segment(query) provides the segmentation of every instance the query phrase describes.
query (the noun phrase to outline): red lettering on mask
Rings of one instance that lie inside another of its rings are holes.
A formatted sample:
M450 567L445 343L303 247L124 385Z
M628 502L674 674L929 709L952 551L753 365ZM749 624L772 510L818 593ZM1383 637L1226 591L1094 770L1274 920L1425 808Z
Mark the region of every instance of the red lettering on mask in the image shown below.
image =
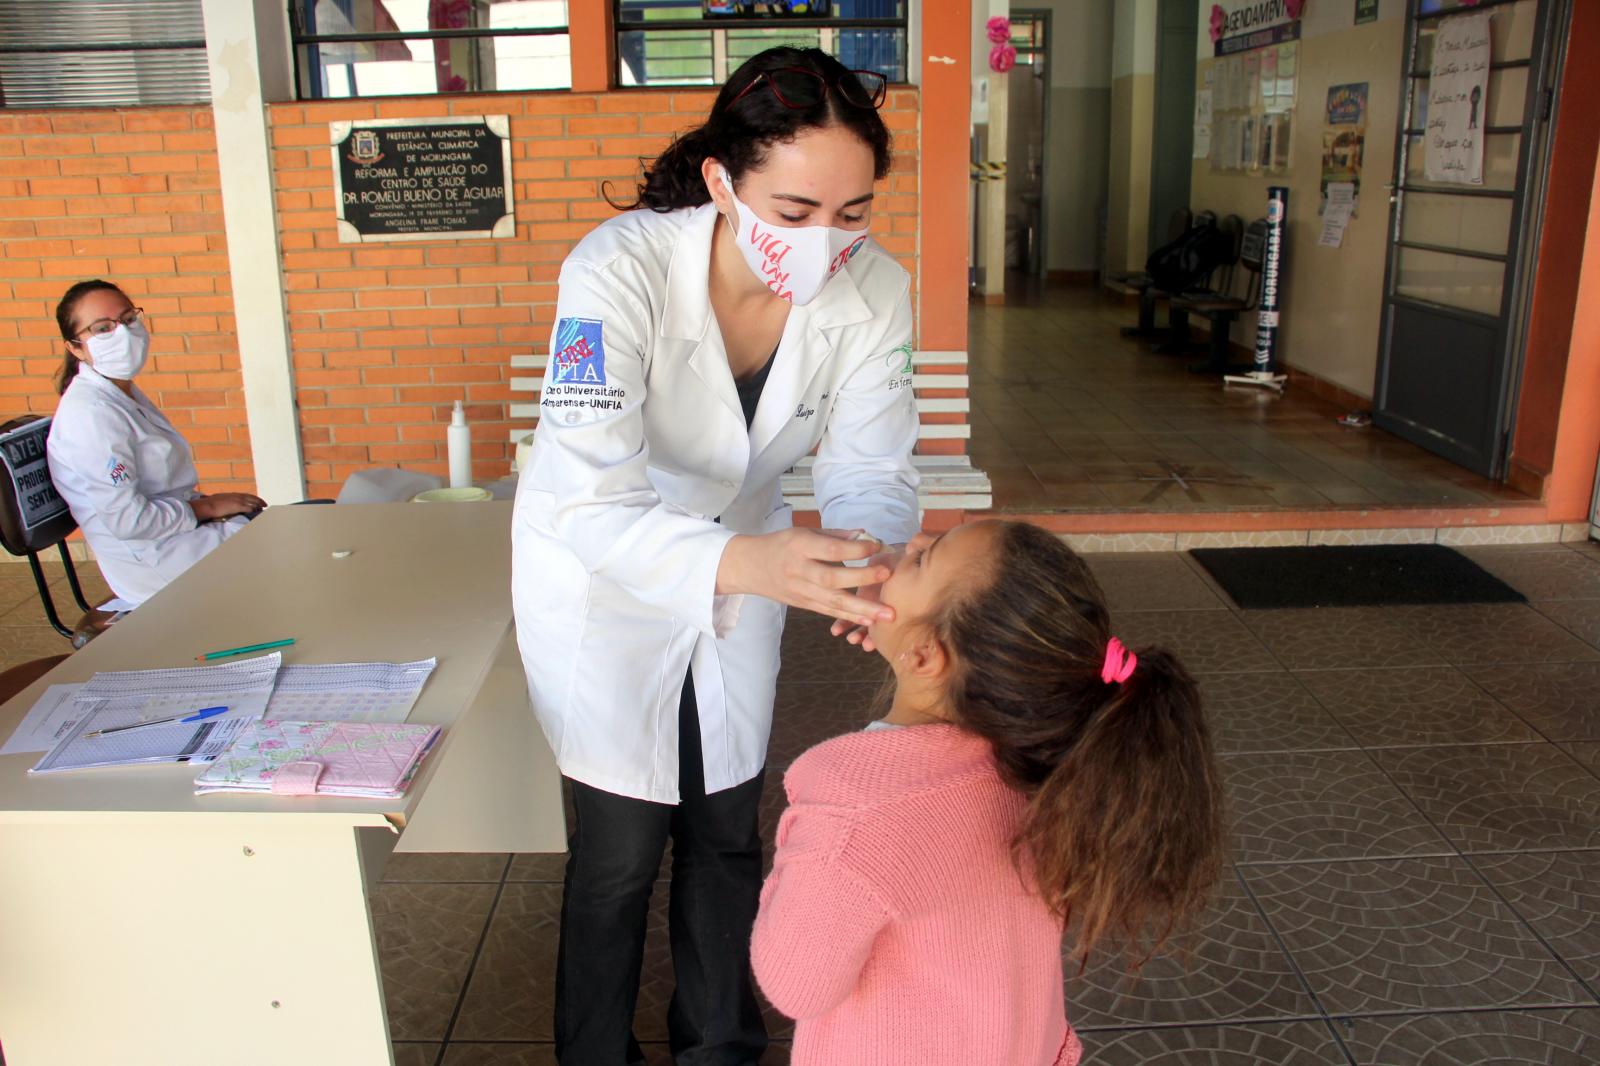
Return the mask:
M792 246L770 231L764 231L752 222L749 242L760 250L766 260L775 268L781 266L782 261Z
M828 276L830 277L846 264L858 252L865 242L867 236L863 235L854 241L834 258L828 269Z

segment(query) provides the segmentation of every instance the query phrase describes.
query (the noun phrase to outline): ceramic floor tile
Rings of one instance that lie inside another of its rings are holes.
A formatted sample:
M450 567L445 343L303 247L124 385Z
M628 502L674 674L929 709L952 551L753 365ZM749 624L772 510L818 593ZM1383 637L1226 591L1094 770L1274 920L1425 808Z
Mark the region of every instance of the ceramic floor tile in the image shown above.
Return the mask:
M548 1041L553 1039L554 974L558 939L561 891L559 884L509 883L504 886L485 939L482 952L470 978L451 1041L509 1040L514 1041Z
M44 625L24 627L0 627L0 670L41 658L71 653L72 649L70 641Z
M1413 667L1364 671L1342 670L1298 673L1296 677L1342 725L1366 747L1524 742L1542 739L1463 673L1453 667Z
M1326 1024L1320 1021L1269 1024L1101 1031L1082 1033L1085 1066L1273 1066L1345 1066L1348 1062Z
M1382 767L1451 842L1464 851L1509 851L1600 846L1600 782L1567 754L1550 744L1377 750L1372 753Z
M1210 721L1215 751L1225 754L1356 748L1358 743L1315 699L1293 675L1283 673L1209 674L1200 679L1202 701Z
M1497 663L1563 662L1600 660L1600 650L1584 643L1527 605L1515 604L1391 608L1392 618L1407 629L1412 647L1426 647L1432 655L1452 664L1472 666Z
M1600 990L1600 852L1582 851L1472 856L1471 861L1511 905L1570 967L1593 989Z
M1316 863L1245 868L1241 873L1325 1009L1337 1015L1383 1011L1577 1004L1591 1001L1582 987L1461 857L1433 857L1374 862Z
M1124 611L1153 610L1216 610L1226 606L1205 582L1200 580L1177 554L1089 554L1085 558L1100 585L1114 618Z
M553 1043L479 1043L452 1041L443 1060L443 1066L558 1066Z
M812 613L791 609L788 613L781 648L781 680L788 684L854 682L880 682L888 672L881 656L865 652L830 634L831 620Z
M784 681L777 686L771 738L768 749L768 766L774 772L779 772L807 749L825 740L861 729L873 718L879 694L884 687L880 684L795 684ZM864 654L851 648L852 654Z
M1558 664L1525 664L1467 668L1465 673L1547 739L1562 741L1600 740L1600 663L1562 663Z
M1166 648L1177 656L1191 672L1197 674L1240 672L1278 671L1279 665L1257 637L1242 624L1238 615L1226 610L1192 611L1125 611L1115 620L1121 639L1130 646L1152 645Z
M392 1045L395 1066L434 1066L442 1046L436 1043L397 1042Z
M1557 600L1600 599L1600 560L1580 553L1560 549L1560 545L1552 545L1553 551L1519 551L1490 547L1467 548L1463 552L1484 568L1532 600Z
M505 854L451 853L407 853L395 851L390 857L383 872L384 882L442 882L461 883L474 882L497 883L505 873L509 856Z
M1600 742L1589 742L1563 745L1564 749L1596 776L1600 778Z
M1371 858L1450 853L1449 843L1430 827L1420 811L1390 781L1367 754L1356 750L1223 756L1221 763L1226 778L1231 822L1233 856L1240 864L1333 859Z
M1257 610L1240 612L1240 618L1282 664L1292 670L1355 669L1366 670L1406 666L1442 665L1446 662L1436 650L1418 644L1411 630L1394 616L1394 609L1361 607L1282 610Z
M1217 902L1205 920L1176 948L1150 961L1132 978L1123 958L1099 957L1080 976L1076 957L1068 955L1065 967L1068 1017L1077 1028L1246 1020L1316 1015L1316 1008L1267 925L1230 871L1219 889Z
M1580 640L1593 647L1600 647L1600 600L1576 600L1558 601L1539 601L1532 604L1535 610Z
M1568 1010L1497 1011L1358 1018L1337 1025L1360 1066L1508 1066L1537 1063L1546 1066L1589 1066L1600 1061L1600 1008Z
M568 856L564 853L521 853L513 855L507 875L507 881L528 882L559 882L563 880Z
M382 884L371 893L370 902L392 1040L425 1041L442 1039L480 942L496 893L495 885Z

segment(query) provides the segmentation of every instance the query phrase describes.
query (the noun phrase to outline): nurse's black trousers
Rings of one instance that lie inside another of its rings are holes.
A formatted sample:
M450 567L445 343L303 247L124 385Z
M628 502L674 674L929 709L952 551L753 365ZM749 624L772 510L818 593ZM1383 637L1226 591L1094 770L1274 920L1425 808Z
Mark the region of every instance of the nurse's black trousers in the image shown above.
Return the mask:
M651 893L668 839L672 841L669 923L675 986L667 1016L670 1045L676 1066L755 1066L768 1042L750 967L750 937L759 899L763 861L758 816L764 773L738 787L706 795L698 712L691 678L686 679L680 703L680 805L674 806L620 796L571 781L575 818L565 879L556 980L555 1035L557 1057L562 1066L621 1066L645 1061L633 1032Z

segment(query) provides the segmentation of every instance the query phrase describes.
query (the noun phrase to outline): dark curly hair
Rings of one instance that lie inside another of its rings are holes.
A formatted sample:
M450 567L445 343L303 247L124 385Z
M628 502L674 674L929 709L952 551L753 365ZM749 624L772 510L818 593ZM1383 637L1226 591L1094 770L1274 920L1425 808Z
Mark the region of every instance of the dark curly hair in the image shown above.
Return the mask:
M890 133L875 109L851 104L830 88L814 106L798 110L786 106L771 92L759 88L739 98L756 78L782 68L797 68L814 72L831 87L852 75L836 58L817 48L776 47L762 52L744 62L722 87L704 124L677 136L663 153L647 167L632 204L611 203L620 209L648 208L660 212L706 204L710 198L701 173L702 162L709 157L717 158L736 182L748 170L762 166L769 145L792 140L801 130L841 125L856 134L873 152L876 178L881 179L889 172L892 157Z

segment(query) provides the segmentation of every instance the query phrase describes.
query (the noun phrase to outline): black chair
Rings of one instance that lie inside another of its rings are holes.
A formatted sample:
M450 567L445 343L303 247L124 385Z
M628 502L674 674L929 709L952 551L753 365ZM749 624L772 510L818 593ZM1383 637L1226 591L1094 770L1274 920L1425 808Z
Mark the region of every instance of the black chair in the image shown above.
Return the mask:
M1242 372L1253 367L1229 364L1231 324L1243 313L1257 309L1261 295L1262 273L1267 235L1266 219L1257 219L1249 224L1243 235L1238 262L1247 272L1246 294L1242 298L1229 295L1232 277L1222 291L1214 294L1185 294L1173 299L1170 311L1175 315L1199 314L1210 322L1209 360L1195 364L1188 369L1196 373L1225 374Z
M1169 296L1168 338L1154 348L1156 352L1164 354L1183 354L1191 351L1187 308L1184 303L1187 299L1226 296L1231 292L1236 268L1242 253L1245 223L1239 215L1227 215L1217 226L1217 237L1212 268L1203 284Z
M116 614L95 609L86 601L65 539L78 527L64 499L57 493L50 478L46 453L50 418L30 415L10 420L0 426L0 544L11 554L28 558L46 617L59 634L73 641L74 648L81 647L111 624ZM76 628L68 628L59 617L38 554L53 547L59 551L75 602L85 613Z
M1138 325L1131 327L1123 327L1120 334L1125 337L1147 337L1156 335L1155 319L1156 305L1161 300L1170 299L1171 294L1156 287L1152 278L1146 271L1113 276L1113 278L1139 293ZM1215 225L1216 219L1214 212L1204 211L1192 216L1187 208L1180 208L1170 216L1168 230L1162 245L1168 244L1178 239L1194 225Z

